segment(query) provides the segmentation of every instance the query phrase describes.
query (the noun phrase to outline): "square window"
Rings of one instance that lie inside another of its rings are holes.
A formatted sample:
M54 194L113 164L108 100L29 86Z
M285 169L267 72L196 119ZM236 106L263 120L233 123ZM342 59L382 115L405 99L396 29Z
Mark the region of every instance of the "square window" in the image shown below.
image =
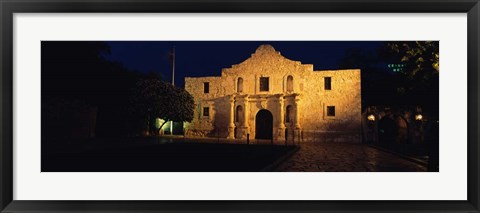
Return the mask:
M203 110L203 116L209 116L209 107L204 107Z
M335 106L327 106L327 116L335 116Z
M325 90L331 90L331 77L326 77L324 78L325 86Z
M209 82L204 82L204 93L209 93Z
M269 91L269 77L260 77L260 91Z

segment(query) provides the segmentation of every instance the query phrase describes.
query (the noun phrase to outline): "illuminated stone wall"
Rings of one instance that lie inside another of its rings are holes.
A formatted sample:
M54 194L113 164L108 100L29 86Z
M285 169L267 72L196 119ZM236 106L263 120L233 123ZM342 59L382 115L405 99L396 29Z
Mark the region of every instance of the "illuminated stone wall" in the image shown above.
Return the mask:
M185 88L195 99L196 106L194 119L186 128L186 134L190 136L234 138L245 139L248 132L251 139L255 138L255 117L260 109L267 109L273 116L273 139L278 140L284 140L287 134L287 140L306 141L323 140L360 142L361 138L361 107L360 70L331 70L313 71L313 65L290 60L284 57L270 45L261 45L251 57L241 63L222 70L221 76L215 77L207 77L185 78ZM269 86L268 91L261 91L260 82L261 77L268 77ZM327 116L327 106L335 106L335 116ZM331 77L331 90L325 90L325 77ZM239 78L243 79L242 91L237 90ZM209 82L209 93L204 93L204 82ZM209 116L203 116L203 107L209 107ZM287 106L290 110L290 119L286 118ZM238 105L241 109L238 119L236 113ZM288 83L289 76L294 80Z

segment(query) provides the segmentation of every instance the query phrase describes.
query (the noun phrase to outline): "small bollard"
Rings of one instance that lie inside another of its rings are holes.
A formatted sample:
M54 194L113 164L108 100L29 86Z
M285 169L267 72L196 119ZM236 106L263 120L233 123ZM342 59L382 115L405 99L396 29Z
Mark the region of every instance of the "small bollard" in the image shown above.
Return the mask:
M247 133L247 145L249 145L249 133Z

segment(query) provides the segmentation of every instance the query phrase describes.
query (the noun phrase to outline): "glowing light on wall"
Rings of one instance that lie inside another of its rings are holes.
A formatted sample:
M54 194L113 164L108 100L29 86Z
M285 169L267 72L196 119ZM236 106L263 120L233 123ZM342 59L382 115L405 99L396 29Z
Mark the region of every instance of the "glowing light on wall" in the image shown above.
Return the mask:
M157 129L161 127L160 126L164 123L164 120L159 118L158 118L154 121L156 121L155 124L155 126ZM172 122L168 122L164 124L162 128L162 130L170 130L170 123Z
M423 117L421 114L418 114L415 116L415 120L420 121L424 118Z
M375 121L375 116L373 115L368 115L367 118L369 121Z

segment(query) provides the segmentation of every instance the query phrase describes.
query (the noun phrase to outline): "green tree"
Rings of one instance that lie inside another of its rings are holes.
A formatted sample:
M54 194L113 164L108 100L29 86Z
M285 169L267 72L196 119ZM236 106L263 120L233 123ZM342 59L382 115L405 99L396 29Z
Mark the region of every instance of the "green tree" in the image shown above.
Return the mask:
M161 129L164 125L166 123L170 121L181 122L185 121L189 122L193 120L194 106L194 99L186 90L179 88L158 79L153 78L151 79L142 79L137 82L134 100L135 104L135 109L139 115L144 117L148 124L150 131ZM160 118L164 121L158 129L154 129L154 121L156 118Z
M435 80L439 73L439 41L405 41L403 42L387 42L388 49L392 57L398 61L406 64L407 69L403 69L402 72L404 74L408 77L412 79L417 79L421 80L426 83L431 80Z
M434 41L396 41L394 42L386 42L376 50L361 49L359 48L346 50L345 55L338 63L340 69L360 68L362 77L362 106L377 105L390 105L394 106L407 105L418 105L431 108L434 113L438 109L439 83L439 56L438 47L439 43ZM394 72L386 66L389 64L401 64L405 66L399 71Z
M406 103L420 105L428 109L434 114L438 114L439 100L439 41L399 41L397 42L387 42L387 46L386 50L389 57L392 62L397 63L399 62L405 64L405 68L399 72L399 78L402 78L402 83L397 89L403 96Z
M42 109L54 107L61 103L82 103L96 109L97 111L94 124L96 137L108 137L124 135L135 132L130 132L134 123L129 118L125 117L128 113L131 96L131 91L140 77L140 73L129 69L123 66L120 62L110 61L106 57L110 52L110 48L107 42L87 41L41 41L41 87ZM42 115L42 122L46 124L57 121L48 119L51 117ZM47 111L46 113L68 113L64 110L59 111ZM68 126L72 123L64 119L65 123L58 125ZM66 114L63 116L66 118L70 115ZM42 131L48 131L42 127ZM85 121L89 118L85 117Z

